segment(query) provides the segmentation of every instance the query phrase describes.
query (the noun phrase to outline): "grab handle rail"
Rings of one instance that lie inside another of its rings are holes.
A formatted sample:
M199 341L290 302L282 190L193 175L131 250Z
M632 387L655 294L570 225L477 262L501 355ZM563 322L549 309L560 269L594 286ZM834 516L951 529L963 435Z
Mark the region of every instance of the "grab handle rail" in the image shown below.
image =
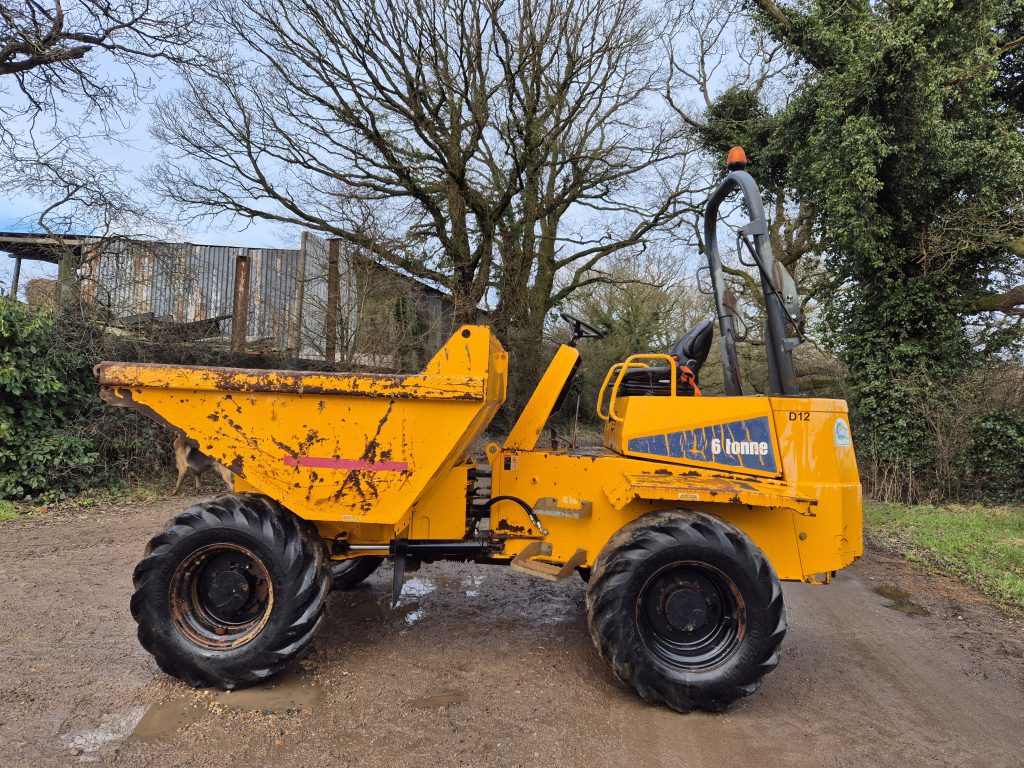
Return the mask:
M648 368L653 367L647 361L667 362L669 367L670 381L670 396L675 397L677 393L677 361L671 355L652 353L643 353L630 356L622 363L617 364L610 369L599 394L598 405L598 416L605 421L611 420L617 422L622 422L622 417L616 413L615 406L618 396L618 391L626 372L632 368ZM601 406L606 388L616 369L618 372L609 398L607 414L603 414Z

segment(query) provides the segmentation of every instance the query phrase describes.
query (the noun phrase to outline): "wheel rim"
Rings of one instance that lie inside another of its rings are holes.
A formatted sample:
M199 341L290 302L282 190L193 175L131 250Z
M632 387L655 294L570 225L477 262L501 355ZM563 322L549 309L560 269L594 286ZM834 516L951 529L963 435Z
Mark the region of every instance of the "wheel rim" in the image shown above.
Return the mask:
M230 542L204 546L190 554L179 565L170 581L169 598L172 619L178 630L193 643L206 648L221 650L238 647L251 641L260 633L270 616L274 597L272 580L264 563L250 549Z
M744 602L734 582L720 570L706 563L694 561L678 561L662 567L647 579L638 595L636 615L637 626L646 647L662 661L681 671L704 670L721 664L733 654L743 637L745 613Z

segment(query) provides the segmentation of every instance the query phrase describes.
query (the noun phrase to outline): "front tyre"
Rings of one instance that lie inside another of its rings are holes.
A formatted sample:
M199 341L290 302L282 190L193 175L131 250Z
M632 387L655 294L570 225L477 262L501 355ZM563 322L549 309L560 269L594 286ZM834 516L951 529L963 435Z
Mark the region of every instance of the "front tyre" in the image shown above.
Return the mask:
M649 704L665 704L682 713L697 708L720 711L736 699L756 692L762 677L776 667L786 627L785 610L779 581L766 557L739 528L708 514L686 511L671 511L648 514L625 526L606 544L595 565L587 591L588 625L598 651L621 681L632 688Z
M331 582L322 544L313 527L264 496L240 493L207 500L177 515L169 527L152 538L135 572L131 612L137 622L139 642L153 656L161 670L195 687L214 686L231 690L259 683L282 669L306 647L321 622Z

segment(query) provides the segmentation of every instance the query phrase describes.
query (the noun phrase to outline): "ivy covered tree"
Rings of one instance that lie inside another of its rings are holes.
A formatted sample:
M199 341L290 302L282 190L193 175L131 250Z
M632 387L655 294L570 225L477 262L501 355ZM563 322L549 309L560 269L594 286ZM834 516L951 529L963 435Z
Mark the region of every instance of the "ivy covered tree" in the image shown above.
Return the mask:
M979 316L1003 320L1024 314L1024 288L1015 284L1024 225L1020 173L1024 152L1020 110L1007 106L1021 44L1015 2L961 3L944 0L900 0L884 3L842 0L805 0L784 4L768 0L750 0L757 17L809 70L776 122L771 140L775 151L788 153L787 178L798 200L812 204L817 226L824 236L830 281L826 315L832 341L849 367L849 393L870 463L927 471L931 454L918 406L933 408L958 379L981 361L984 342L969 331Z

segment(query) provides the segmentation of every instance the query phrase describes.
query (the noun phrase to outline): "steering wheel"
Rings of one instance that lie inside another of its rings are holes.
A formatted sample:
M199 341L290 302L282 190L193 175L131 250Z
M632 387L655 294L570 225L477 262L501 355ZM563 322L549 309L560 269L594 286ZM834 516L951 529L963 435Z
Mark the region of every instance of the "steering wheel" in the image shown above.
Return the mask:
M561 312L559 317L569 324L572 330L573 337L570 346L574 346L579 339L586 338L602 339L606 337L607 333L598 329L575 316L565 312Z

